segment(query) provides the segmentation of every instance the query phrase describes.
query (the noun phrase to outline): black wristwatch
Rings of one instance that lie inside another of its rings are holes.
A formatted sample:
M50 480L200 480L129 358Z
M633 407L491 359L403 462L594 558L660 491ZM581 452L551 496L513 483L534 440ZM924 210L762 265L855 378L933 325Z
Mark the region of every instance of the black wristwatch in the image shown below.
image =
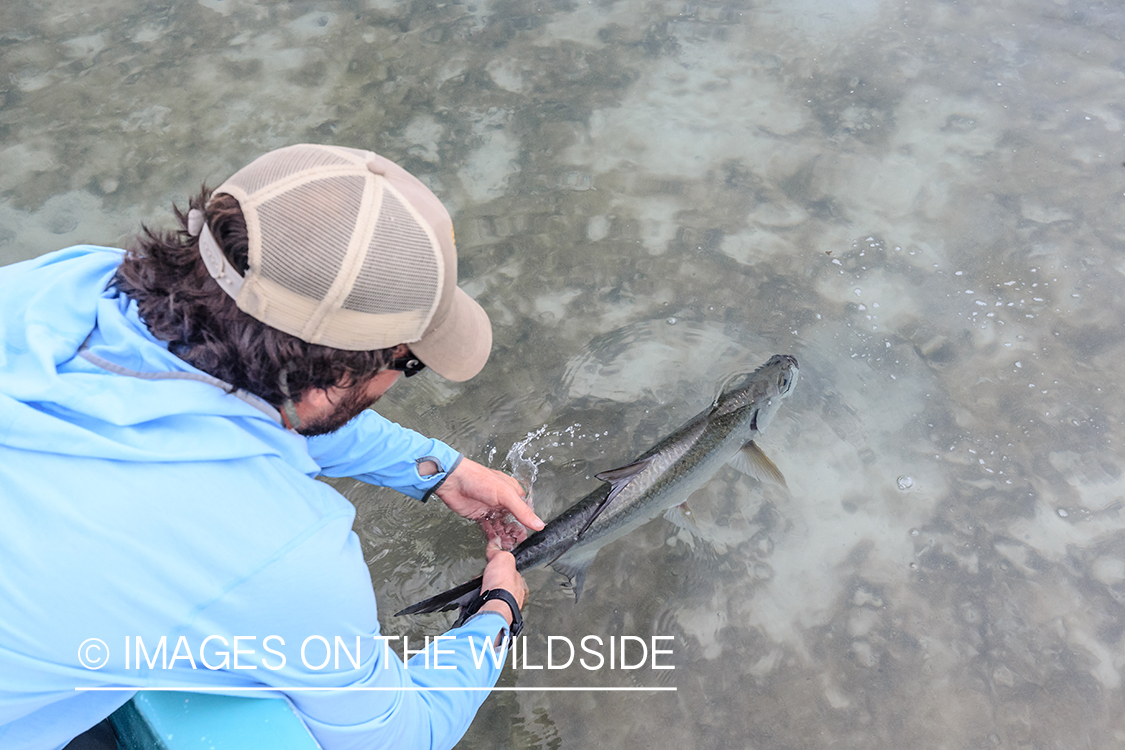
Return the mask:
M510 638L514 640L522 631L524 627L524 622L518 605L513 595L505 589L493 589L482 592L467 606L466 618L476 614L486 602L493 600L501 600L509 606L512 614L512 622L509 629Z

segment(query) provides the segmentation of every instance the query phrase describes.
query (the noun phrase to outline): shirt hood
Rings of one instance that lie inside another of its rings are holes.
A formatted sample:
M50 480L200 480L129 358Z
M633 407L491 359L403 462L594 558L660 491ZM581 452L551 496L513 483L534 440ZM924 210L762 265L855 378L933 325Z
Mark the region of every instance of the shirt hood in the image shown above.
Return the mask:
M268 406L264 411L215 384L198 380L210 377L170 353L165 342L154 339L138 316L136 303L107 287L123 258L122 250L92 246L77 246L0 269L0 441L11 447L69 455L138 461L208 461L274 454L307 475L318 473L318 466L309 456L305 438L282 427ZM84 344L91 359L78 355Z

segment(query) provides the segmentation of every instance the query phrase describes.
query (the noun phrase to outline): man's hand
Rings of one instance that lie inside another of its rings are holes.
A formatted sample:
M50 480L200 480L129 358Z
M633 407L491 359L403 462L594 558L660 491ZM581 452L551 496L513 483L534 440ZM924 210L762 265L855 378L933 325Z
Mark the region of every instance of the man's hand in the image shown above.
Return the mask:
M489 542L503 549L511 549L526 538L526 527L535 531L541 530L545 524L525 502L523 489L515 479L508 475L484 466L464 457L435 493L451 510L464 517L478 522ZM507 513L511 513L522 527L505 520Z
M487 564L484 571L481 591L504 589L512 594L521 610L528 594L528 588L520 573L516 570L515 559L511 553L502 550L492 542L486 548ZM513 622L510 608L502 601L494 600L485 603L479 611L494 611L505 617L509 625Z

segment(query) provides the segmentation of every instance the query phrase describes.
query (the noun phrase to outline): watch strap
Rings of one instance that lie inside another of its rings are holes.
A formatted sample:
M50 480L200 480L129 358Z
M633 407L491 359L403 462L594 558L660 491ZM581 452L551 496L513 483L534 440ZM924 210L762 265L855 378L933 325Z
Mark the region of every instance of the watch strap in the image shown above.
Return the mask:
M512 614L512 622L509 628L509 635L512 640L519 636L524 627L524 622L518 605L513 595L505 589L492 589L480 593L468 606L466 615L470 616L477 613L487 601L500 600L507 604Z

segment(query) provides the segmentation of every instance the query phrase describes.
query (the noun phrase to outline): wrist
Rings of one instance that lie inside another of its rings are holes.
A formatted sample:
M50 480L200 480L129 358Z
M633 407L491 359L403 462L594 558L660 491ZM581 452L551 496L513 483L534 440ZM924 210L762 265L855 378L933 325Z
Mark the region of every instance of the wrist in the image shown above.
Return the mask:
M460 465L463 459L462 453L455 453L451 463L445 468L439 463L436 457L428 456L419 460L416 465L420 478L425 481L437 475L441 475L439 480L429 487L420 499L424 503L428 501L430 497L436 495L441 499L443 492L439 492L453 473ZM424 467L436 469L427 475L422 473Z
M513 617L509 606L502 601L497 600L493 600L485 603L478 612L494 612L501 615L510 627Z

